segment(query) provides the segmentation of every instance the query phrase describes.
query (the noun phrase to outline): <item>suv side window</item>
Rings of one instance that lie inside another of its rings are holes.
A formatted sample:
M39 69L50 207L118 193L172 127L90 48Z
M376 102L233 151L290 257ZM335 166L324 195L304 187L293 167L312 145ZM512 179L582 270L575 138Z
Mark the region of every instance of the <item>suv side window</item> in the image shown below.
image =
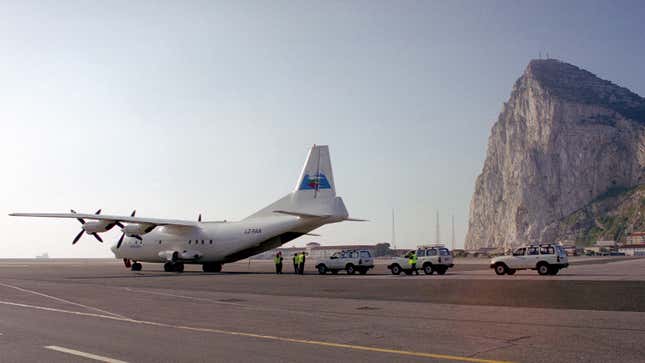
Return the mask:
M513 256L524 256L526 251L526 248L518 248L513 252Z
M555 254L555 251L553 247L553 246L548 245L550 246L541 246L540 251L541 254L544 255L551 255Z
M532 246L528 248L528 255L538 255L539 253L538 247L536 246Z
M426 251L422 249L419 249L417 252L417 256L420 257L424 257L426 255Z
M558 256L562 257L566 256L566 251L565 253L564 248L558 245L557 247L556 245L557 253L558 251Z
M437 254L437 250L433 248L434 249L429 249L427 252L429 257L430 256L436 256Z
M371 256L369 251L361 251L360 253L360 257L363 258L370 258Z
M448 249L444 248L440 248L439 251L440 255L443 256L448 256L450 255L450 251Z

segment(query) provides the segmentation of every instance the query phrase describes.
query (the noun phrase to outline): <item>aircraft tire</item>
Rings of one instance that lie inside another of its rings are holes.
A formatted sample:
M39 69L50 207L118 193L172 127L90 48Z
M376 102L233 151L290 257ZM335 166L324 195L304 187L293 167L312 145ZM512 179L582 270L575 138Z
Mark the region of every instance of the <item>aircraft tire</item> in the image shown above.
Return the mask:
M134 271L140 271L142 270L142 266L141 263L136 262L131 265L131 270Z
M180 262L175 262L173 268L174 266L174 271L180 273L184 272L184 264Z

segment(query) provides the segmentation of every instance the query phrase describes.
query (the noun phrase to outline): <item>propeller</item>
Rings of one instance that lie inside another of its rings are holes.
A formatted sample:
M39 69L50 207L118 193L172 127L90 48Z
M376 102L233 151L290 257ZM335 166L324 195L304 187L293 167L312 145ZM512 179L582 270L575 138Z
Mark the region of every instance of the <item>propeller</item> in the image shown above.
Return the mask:
M83 228L75 237L72 243L73 245L77 243L80 238L85 231ZM98 241L102 243L103 242L102 238L97 234L99 233L92 233L92 234ZM83 225L87 222L82 218L77 218L78 221ZM94 213L98 216L101 212L101 208ZM77 213L75 210L71 209L71 213L75 214Z
M120 248L121 245L125 236L125 232L123 232L118 242L116 247L117 249ZM124 228L123 224L122 224L119 222L117 222L117 225L122 229ZM133 235L133 237L134 237L141 241L142 239L141 237L137 235ZM131 217L134 217L136 213L136 209L131 213Z
M200 213L198 217L198 222L201 222L202 220L202 214Z

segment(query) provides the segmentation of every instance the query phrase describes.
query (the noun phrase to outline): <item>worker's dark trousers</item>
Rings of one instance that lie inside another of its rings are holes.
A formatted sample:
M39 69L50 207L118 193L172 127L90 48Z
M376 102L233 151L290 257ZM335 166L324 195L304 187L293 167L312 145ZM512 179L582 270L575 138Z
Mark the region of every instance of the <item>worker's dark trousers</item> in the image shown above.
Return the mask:
M299 269L299 274L302 274L300 275L304 274L304 263L300 263L299 266L298 271Z
M279 264L275 264L276 270L276 274L281 274L282 272L282 263L277 263Z
M293 264L294 268L294 273L297 274L299 273L299 268L298 264L295 263Z
M416 269L416 264L411 264L411 266L412 272L416 273L418 275L419 273L417 267Z

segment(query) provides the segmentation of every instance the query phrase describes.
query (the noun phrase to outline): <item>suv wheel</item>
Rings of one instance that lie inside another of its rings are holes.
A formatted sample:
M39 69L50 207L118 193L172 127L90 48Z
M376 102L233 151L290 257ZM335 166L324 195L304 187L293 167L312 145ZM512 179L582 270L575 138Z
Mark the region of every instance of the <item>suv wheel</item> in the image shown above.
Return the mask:
M507 274L507 269L506 265L502 263L498 263L494 268L497 275L504 275L506 272Z
M326 274L327 270L326 266L323 264L322 264L318 266L318 270L319 274L323 275Z
M394 275L399 275L401 272L401 268L398 264L394 264L396 265L391 266L391 273Z
M559 271L559 268L555 266L550 266L549 273L549 275L557 275Z
M441 275L445 275L445 274L447 271L447 267L443 266L441 266L436 269L437 273L437 274Z
M551 269L547 263L540 263L539 265L538 263L537 270L539 275L548 275Z
M366 268L361 268L359 271L359 272L361 275L365 275L368 271L368 269Z
M352 264L348 264L346 267L346 271L348 275L352 275L355 274L356 271L354 265Z
M434 272L434 270L431 264L430 263L423 265L423 270L426 275L432 275Z

